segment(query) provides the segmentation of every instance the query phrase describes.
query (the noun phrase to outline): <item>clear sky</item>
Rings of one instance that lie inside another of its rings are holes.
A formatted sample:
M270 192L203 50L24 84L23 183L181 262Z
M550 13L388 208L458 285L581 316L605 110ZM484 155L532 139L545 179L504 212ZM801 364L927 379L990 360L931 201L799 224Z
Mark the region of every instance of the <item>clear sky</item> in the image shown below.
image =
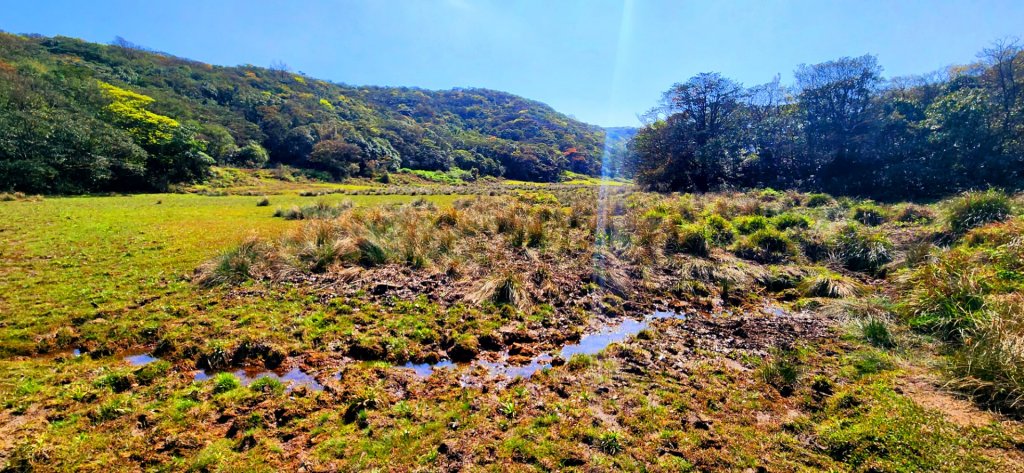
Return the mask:
M422 88L483 87L507 91L543 102L587 122L608 126L637 125L636 115L654 105L664 89L699 72L716 71L750 86L766 82L778 73L788 83L797 64L814 63L849 55L876 54L887 76L923 73L974 60L976 53L996 38L1024 36L1024 1L919 1L873 0L753 1L557 0L517 1L434 0L298 1L210 0L202 1L0 0L0 29L10 32L69 36L106 43L118 35L140 45L196 60L223 65L251 64L266 66L276 60L317 78L352 84L417 86Z

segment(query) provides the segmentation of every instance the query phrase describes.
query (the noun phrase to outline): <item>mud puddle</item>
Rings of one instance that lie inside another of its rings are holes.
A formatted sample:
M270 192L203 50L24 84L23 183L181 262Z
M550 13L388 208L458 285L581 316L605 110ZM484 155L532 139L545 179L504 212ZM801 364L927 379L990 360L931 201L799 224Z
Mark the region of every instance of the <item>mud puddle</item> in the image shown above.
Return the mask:
M247 386L262 378L270 378L275 379L285 385L286 390L290 391L300 386L316 391L321 391L325 388L313 376L299 368L295 367L288 370L270 370L258 368L245 368L231 371L240 381L243 386ZM195 372L194 381L206 381L222 371L200 370Z
M299 368L295 367L288 370L270 370L258 368L245 368L231 371L240 381L243 386L247 386L262 378L270 378L275 379L285 385L286 390L290 391L302 385L311 390L321 391L325 388L313 376ZM142 366L160 360L150 353L140 353L127 355L123 359L133 366ZM200 370L195 372L194 381L206 381L222 371Z
M687 315L674 312L656 311L642 319L625 319L618 322L601 325L593 332L584 336L576 343L564 345L558 352L558 357L564 361L575 355L595 355L614 343L619 343L647 328L652 320L665 319L683 319ZM433 374L435 370L479 366L484 368L490 376L497 377L501 376L513 379L518 378L529 378L539 371L552 367L555 356L547 353L535 356L526 364L511 363L507 351L497 361L477 360L463 364L456 364L447 359L436 363L407 363L401 367L411 369L418 377L425 378Z
M124 360L133 366L143 366L159 360L159 359L153 356L149 353L142 353L138 354L132 354L124 357Z

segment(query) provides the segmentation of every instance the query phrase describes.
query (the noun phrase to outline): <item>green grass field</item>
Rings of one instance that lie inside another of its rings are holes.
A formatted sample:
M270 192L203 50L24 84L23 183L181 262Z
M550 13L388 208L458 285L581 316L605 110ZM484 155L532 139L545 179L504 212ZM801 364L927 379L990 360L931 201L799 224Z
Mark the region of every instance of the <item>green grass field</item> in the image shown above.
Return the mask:
M6 262L0 270L3 279L0 312L14 316L3 330L2 346L7 355L33 353L40 338L78 319L104 318L109 324L125 324L116 331L127 330L139 321L158 320L168 307L179 306L198 296L189 278L198 265L251 235L278 235L297 224L273 217L274 210L321 201L332 203L348 199L359 205L382 205L415 201L413 196L346 196L334 194L317 197L300 197L293 194L271 195L269 207L257 207L258 197L248 196L209 197L189 194L162 194L107 197L75 197L0 203L0 213L5 216L0 226L0 254ZM452 202L457 196L425 196L441 205ZM120 316L129 312L133 315L129 321Z

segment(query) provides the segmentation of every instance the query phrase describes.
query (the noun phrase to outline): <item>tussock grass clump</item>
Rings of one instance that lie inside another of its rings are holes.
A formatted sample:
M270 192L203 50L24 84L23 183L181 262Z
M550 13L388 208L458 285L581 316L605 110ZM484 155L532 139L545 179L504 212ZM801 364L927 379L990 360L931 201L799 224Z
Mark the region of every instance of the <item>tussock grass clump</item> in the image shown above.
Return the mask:
M982 230L973 237L981 241L980 246L962 245L936 254L932 261L915 269L900 280L905 296L899 307L901 314L914 328L932 333L946 340L952 349L949 366L952 385L994 407L1020 412L1024 406L1024 295L1021 272L1024 267L1024 245L1019 237L1007 238L997 232L993 235Z
M696 256L705 257L710 255L711 244L707 229L703 226L695 224L689 224L681 226L673 231L670 228L665 247L667 253L684 253Z
M880 225L886 221L887 215L886 210L876 204L866 203L853 207L852 212L852 218L863 225L874 226Z
M95 383L97 387L106 387L115 392L123 392L130 389L134 381L132 375L129 373L119 371L115 371L106 374L99 378Z
M793 289L797 287L802 280L806 277L806 271L799 267L795 266L771 266L764 273L757 276L757 282L770 291L779 292L789 289Z
M45 198L41 195L34 195L26 194L23 192L0 192L0 202L22 201L33 202L38 202L43 200Z
M237 389L241 387L241 383L237 376L232 373L217 373L212 380L213 386L213 393L218 394L228 392Z
M798 356L796 352L791 350L778 350L771 359L765 362L760 368L758 373L762 381L778 390L780 394L787 396L793 393L799 383L803 370Z
M834 199L827 194L819 193L808 194L804 206L812 208L829 206L835 203Z
M719 274L719 266L718 262L701 259L689 259L683 263L681 269L682 274L690 278L705 282L716 282Z
M531 298L520 275L511 271L498 274L484 280L477 290L467 297L470 302L478 304L488 301L497 305L509 305L524 311L533 305Z
M452 207L440 213L435 220L435 226L440 227L453 227L459 224L460 218L460 213L458 209L454 207Z
M925 224L930 223L934 220L936 216L934 212L928 208L920 205L912 204L903 204L897 208L894 217L896 221L906 224Z
M788 260L796 254L796 247L790 239L777 230L765 228L754 233L737 243L734 249L734 253L742 258L762 263L778 263Z
M603 452L610 455L616 455L621 452L624 448L622 437L618 432L606 432L598 436L596 440L595 445Z
M802 281L799 287L802 294L806 297L841 298L849 298L865 294L867 289L864 285L857 281L834 272L822 269L816 272Z
M880 274L885 266L893 260L894 247L892 243L883 233L869 230L852 223L842 227L830 240L829 245L831 253L849 270L876 274Z
M567 368L571 371L580 371L590 367L596 364L596 359L591 355L578 353L572 355L566 363Z
M951 384L989 404L1019 412L1024 411L1024 297L1018 294L1000 299L991 305L979 319L962 345L951 357L950 369L954 377Z
M889 266L899 268L915 268L923 264L929 263L932 259L932 254L936 246L928 240L921 240L908 243L904 246L903 250Z
M535 218L526 225L525 245L530 248L535 248L543 246L547 241L547 234L542 220L538 218Z
M1004 222L993 223L972 229L963 237L962 242L968 246L973 247L987 247L994 248L1005 245L1011 244L1024 238L1024 220L1017 218Z
M353 241L354 251L345 254L347 259L365 267L370 267L382 265L388 260L388 252L379 244L368 238L357 238ZM407 262L411 259L407 257Z
M793 213L782 213L772 218L772 223L774 227L781 231L782 231L792 228L804 229L809 228L811 224L811 220L805 216Z
M990 223L1007 220L1012 214L1012 207L1010 199L1006 194L995 190L991 190L983 192L969 192L955 198L948 202L945 217L950 229L955 235L959 236L974 228Z
M263 197L258 201L257 202L257 207L265 207L270 205L270 201L268 197Z
M991 283L995 280L993 272L990 268L979 267L973 258L971 253L962 249L953 249L940 256L931 264L922 266L904 278L903 285L905 292L904 300L900 305L900 310L912 327L936 333L947 339L960 340L965 332L973 328L979 318L983 316L982 310L985 306L985 295L991 291Z
M324 201L319 201L312 205L300 207L294 207L286 210L278 209L273 216L283 218L288 220L323 219L336 218L355 205L352 201L346 200L334 205L330 204Z
M870 344L876 347L883 348L891 348L895 346L895 340L889 328L889 324L882 318L871 317L859 324L862 337Z
M743 235L749 235L759 231L767 229L771 226L771 221L766 217L761 215L740 216L734 220L733 225L738 232Z
M134 375L137 382L142 385L149 385L163 377L166 376L172 367L170 362L163 360L158 360L145 365L135 370Z
M713 245L720 246L726 246L733 243L735 239L735 230L731 223L723 217L717 214L713 214L704 219L704 226L707 231L708 238Z
M197 282L205 286L240 283L253 277L266 267L269 248L265 242L257 238L248 238L238 246L225 252L214 260L201 267L198 272Z

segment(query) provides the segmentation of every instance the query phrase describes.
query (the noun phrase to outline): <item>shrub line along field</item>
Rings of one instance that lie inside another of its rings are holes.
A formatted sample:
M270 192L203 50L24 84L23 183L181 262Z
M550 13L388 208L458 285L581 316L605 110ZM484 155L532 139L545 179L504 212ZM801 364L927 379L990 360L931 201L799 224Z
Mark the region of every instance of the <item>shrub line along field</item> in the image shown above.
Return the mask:
M331 185L225 172L218 180L177 193L1 201L0 398L0 467L6 470L207 471L478 471L578 470L583 471L1024 471L1024 431L1018 421L1021 393L1021 283L1020 202L996 192L978 192L930 205L880 203L773 190L695 195L643 193L621 183L598 190L599 180L553 185L490 182L485 185L452 185L396 175L400 182Z

